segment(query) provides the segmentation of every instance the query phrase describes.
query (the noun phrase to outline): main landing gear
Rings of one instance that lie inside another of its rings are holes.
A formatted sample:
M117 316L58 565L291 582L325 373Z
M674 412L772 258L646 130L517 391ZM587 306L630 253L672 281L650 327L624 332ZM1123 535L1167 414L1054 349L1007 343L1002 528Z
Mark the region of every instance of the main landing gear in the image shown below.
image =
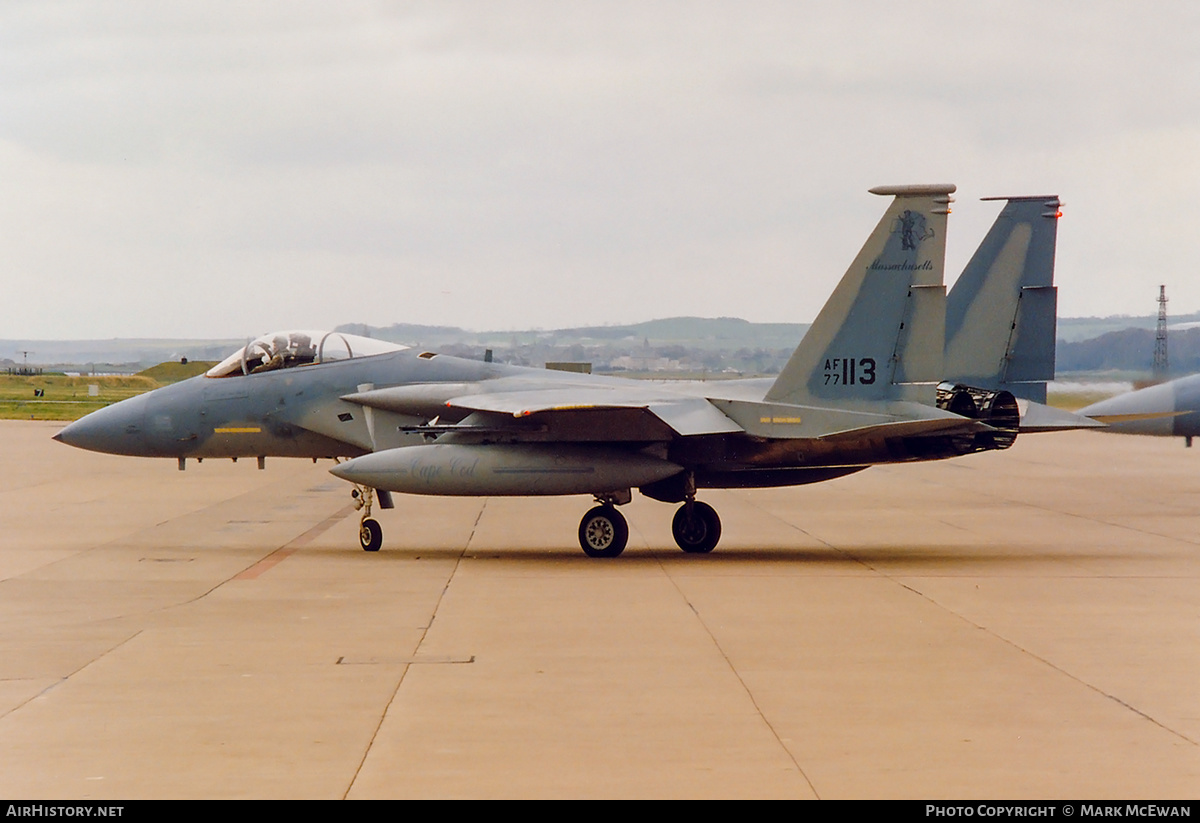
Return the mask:
M597 505L587 512L581 520L578 533L580 546L589 557L606 558L619 556L625 550L629 532L627 522L616 507L631 500L631 492L627 490L622 493L596 496ZM677 511L672 522L672 532L676 543L684 552L696 554L709 553L717 546L721 535L721 523L716 511L710 505L695 500L695 489L690 477L685 489L685 502Z
M628 542L629 528L625 518L616 507L631 501L631 490L596 496L596 505L585 514L580 523L578 533L580 546L590 558L615 558L622 554ZM715 510L708 504L695 500L694 488L689 482L685 496L685 501L675 513L672 523L672 532L676 543L685 552L692 554L710 553L716 546L721 536L721 522ZM378 552L382 546L383 532L380 523L370 516L377 497L381 508L393 508L391 493L363 486L355 486L351 493L356 509L362 511L359 533L361 547L367 552Z
M627 522L614 505L604 502L587 512L581 521L578 533L580 545L588 556L596 558L618 557L625 549L628 538L628 527Z
M696 489L693 475L689 472L686 476L683 491L684 503L677 511L672 522L672 532L677 545L685 552L698 554L711 552L716 546L721 536L721 522L716 512L710 505L695 500Z
M677 545L686 553L709 553L716 547L721 535L721 523L716 511L709 505L700 501L689 500L678 509L672 521L672 532Z
M586 513L581 521L578 533L581 548L589 557L602 558L617 557L623 552L627 544L629 531L627 522L615 507L628 503L633 497L630 489L596 496L597 505Z

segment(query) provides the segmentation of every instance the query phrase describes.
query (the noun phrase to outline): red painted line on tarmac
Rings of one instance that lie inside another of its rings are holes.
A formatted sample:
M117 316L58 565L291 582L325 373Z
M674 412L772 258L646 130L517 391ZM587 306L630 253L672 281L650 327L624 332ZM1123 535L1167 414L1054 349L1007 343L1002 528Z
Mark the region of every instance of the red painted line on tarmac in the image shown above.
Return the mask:
M279 549L232 578L234 581L255 579L291 555L296 550Z
M354 511L353 505L348 505L322 521L242 572L234 576L231 580L252 580L257 578L315 539Z

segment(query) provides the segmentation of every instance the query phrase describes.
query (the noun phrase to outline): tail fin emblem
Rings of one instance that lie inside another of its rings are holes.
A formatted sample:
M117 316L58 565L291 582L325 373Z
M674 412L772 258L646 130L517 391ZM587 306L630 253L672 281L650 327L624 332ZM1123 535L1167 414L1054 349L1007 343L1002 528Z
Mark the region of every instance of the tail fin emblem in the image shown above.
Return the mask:
M924 215L906 209L896 220L891 233L900 233L903 250L916 250L920 243L934 235L934 231L926 226L926 221Z

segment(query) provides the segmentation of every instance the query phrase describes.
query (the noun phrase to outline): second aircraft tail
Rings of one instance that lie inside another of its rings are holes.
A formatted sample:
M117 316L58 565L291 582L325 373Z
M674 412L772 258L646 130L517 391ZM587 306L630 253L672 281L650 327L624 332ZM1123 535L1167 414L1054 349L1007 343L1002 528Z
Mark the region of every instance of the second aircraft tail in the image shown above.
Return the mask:
M990 390L1006 390L1019 397L1045 404L1047 382L1055 376L1056 290L1053 284L1057 222L1061 203L1056 195L983 199L1008 201L949 294L946 307L945 381Z

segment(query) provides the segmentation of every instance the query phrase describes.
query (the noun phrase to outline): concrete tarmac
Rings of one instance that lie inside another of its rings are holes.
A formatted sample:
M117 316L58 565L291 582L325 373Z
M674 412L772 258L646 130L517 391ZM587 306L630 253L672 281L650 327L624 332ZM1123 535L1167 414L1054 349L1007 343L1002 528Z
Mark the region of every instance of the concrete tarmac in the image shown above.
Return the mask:
M506 499L397 498L397 509L380 514L386 545L378 555L361 552L347 486L310 461L191 461L188 465L85 453L50 441L59 424L0 422L0 798L780 797L803 798L1194 798L1200 795L1200 453L1176 440L1083 433L1022 436L1011 450L936 463L881 467L822 485L774 490L701 492L723 518L724 538L712 556L689 556L674 548L669 527L673 507L637 496L624 510L631 525L629 548L618 560L589 560L575 539L588 498Z

